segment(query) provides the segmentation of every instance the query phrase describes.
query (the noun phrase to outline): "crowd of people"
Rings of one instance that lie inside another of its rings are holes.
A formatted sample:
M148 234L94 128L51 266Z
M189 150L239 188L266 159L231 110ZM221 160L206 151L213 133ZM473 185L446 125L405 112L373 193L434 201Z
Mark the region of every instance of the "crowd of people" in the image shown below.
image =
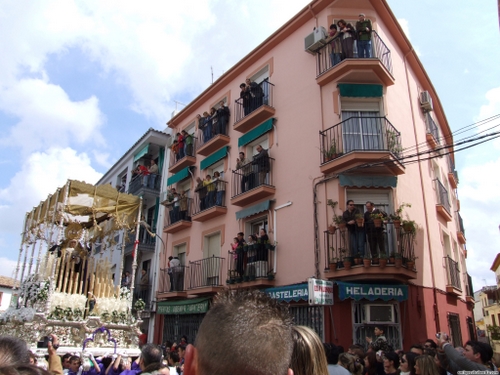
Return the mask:
M372 25L370 20L365 18L365 14L360 13L355 27L341 18L336 24L329 25L329 33L331 49L330 57L332 66L336 65L345 59L354 57L354 44L356 41L357 53L357 58L372 58L372 48L371 41Z
M203 180L199 177L197 177L195 191L198 196L198 204L199 212L212 207L215 205L218 206L225 206L225 200L226 182L218 171L214 171L213 180L211 175L207 174Z
M221 100L217 108L216 107L212 107L209 112L205 111L202 115L198 114L197 117L198 123L198 127L202 143L205 143L217 135L227 135L228 130L227 127L228 123L229 123L230 111L223 100Z
M178 132L175 137L171 146L172 155L173 155L175 162L179 161L186 156L194 156L194 137L191 133L190 135L186 130L182 130L179 134Z
M409 351L394 350L384 337L384 326L376 326L375 338L366 337L366 346L357 344L349 347L347 352L340 346L323 342L312 329L294 324L286 306L259 291L242 289L232 290L227 289L217 295L199 328L194 345L188 343L184 336L179 345L168 342L162 347L152 344L143 344L140 357L133 361L125 356L115 355L94 358L90 353L84 353L81 358L73 353L66 353L61 357L57 354L58 342L57 337L53 335L48 343L48 372L36 366L36 357L31 355L24 341L10 336L0 336L0 374L31 375L98 375L130 375L169 374L174 371L182 375L232 375L237 374L284 375L457 375L466 371L480 371L484 373L498 373L498 369L492 361L493 351L488 344L475 341L467 341L463 348L454 348L448 335L442 332L438 333L436 341L429 339L422 345L412 345Z
M240 99L239 103L243 108L243 112L244 116L246 116L262 105L264 100L264 91L261 85L255 82L250 79L246 79L245 83L240 83Z
M189 200L187 195L184 190L177 192L175 188L172 188L167 191L167 203L165 204L168 210L169 220L170 218L170 224L173 224L181 220L190 220L189 205Z

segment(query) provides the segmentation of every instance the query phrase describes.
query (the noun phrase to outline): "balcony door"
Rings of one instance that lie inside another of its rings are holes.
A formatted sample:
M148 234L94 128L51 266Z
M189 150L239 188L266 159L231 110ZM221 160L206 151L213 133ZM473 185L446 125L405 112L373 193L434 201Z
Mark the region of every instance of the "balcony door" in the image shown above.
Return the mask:
M379 111L346 111L342 110L342 121L343 147L344 153L346 153L357 150L381 150L385 149L384 145L384 141L382 121Z

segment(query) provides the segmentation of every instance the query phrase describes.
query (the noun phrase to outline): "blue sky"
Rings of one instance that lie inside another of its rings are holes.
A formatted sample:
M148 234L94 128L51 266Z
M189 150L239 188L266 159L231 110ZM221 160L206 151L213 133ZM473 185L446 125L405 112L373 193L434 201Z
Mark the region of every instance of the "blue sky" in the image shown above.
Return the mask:
M71 177L93 183L150 127L162 130L175 107L174 99L187 104L211 83L211 66L216 79L309 2L303 0L275 1L257 0L250 2L214 0L188 2L154 1L98 1L48 0L43 2L19 1L3 1L0 5L0 33L4 36L0 48L0 163L2 170L0 185L0 274L10 276L17 260L23 214ZM390 0L389 4L409 36L438 92L453 131L500 112L500 83L497 66L500 59L499 40L498 4L493 0L486 0L475 3L463 0L420 1ZM492 141L457 155L457 167L460 179L459 193L466 230L469 272L473 275L476 289L496 281L489 267L499 250L500 198L497 192L500 181L500 142Z

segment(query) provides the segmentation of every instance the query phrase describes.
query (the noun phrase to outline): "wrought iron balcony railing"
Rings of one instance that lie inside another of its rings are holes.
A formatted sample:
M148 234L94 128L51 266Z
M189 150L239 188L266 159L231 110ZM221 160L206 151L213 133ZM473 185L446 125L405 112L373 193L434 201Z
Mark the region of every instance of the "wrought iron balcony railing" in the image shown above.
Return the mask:
M446 266L448 275L448 284L452 286L457 289L462 290L461 286L460 273L458 262L455 261L450 257L449 256L445 258L446 262Z
M270 107L274 107L273 100L273 93L274 85L266 78L265 80L258 84L258 89L254 90L255 94L251 92L248 97L241 97L235 101L234 111L235 113L235 124L254 111L259 108L263 105L266 105Z
M440 179L436 179L436 186L437 192L438 204L442 205L446 210L449 213L451 213L451 204L450 204L448 192L444 185L438 180Z
M391 52L380 37L375 31L372 31L372 45L371 58L378 59L387 70L392 74L392 65ZM332 58L332 43L328 43L317 50L317 76L319 76L335 66L342 61L340 57L337 59ZM355 52L354 59L358 58Z
M351 117L325 130L320 132L321 165L344 154L354 151L390 151L395 157L399 159L402 149L400 132L388 121L386 117Z
M189 274L189 267L183 266L176 267L168 268L161 269L161 276L158 288L158 293L181 292L186 290L186 285L189 285L187 281L187 277Z
M164 221L164 228L174 224L180 221L191 221L192 211L192 203L193 199L191 198L184 197L177 200L170 201L172 202L162 203L166 206L167 210Z
M139 175L133 178L129 184L128 191L129 194L136 194L139 190L144 189L148 189L153 190L160 193L161 187L161 175L157 174L150 174L146 176Z
M246 281L252 281L263 278L274 279L274 263L276 247L270 244L256 243L257 244L248 245L244 247L238 248L234 251L228 251L228 276L227 281L230 283L234 283Z
M211 257L189 262L189 277L187 289L194 289L206 287L210 287L223 286L223 269L224 257Z
M199 189L195 190L196 195L195 195L194 199L193 216L199 213L215 206L226 207L226 194L227 182L222 180L217 180Z
M273 178L274 158L264 158L256 159L254 156L254 160L250 162L238 169L233 171L232 188L232 198L263 185L269 186L273 186Z

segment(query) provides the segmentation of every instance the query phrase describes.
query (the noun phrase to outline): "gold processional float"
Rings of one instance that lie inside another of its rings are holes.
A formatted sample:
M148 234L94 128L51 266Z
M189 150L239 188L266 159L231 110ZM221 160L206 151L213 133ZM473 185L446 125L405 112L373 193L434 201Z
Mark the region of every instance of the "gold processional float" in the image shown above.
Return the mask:
M95 186L70 179L64 187L60 188L26 215L15 275L19 287L9 309L0 316L0 330L3 335L12 335L23 339L41 356L46 350L36 349L39 341L53 333L58 336L60 343L59 353L87 351L97 356L112 352L132 356L139 355L138 341L140 314L146 304L140 299L132 307L132 297L134 289L134 279L137 267L137 249L142 199L136 196L120 193L110 185ZM129 241L129 234L134 232L135 238L130 288L115 286L111 271L112 264L106 259L101 259L103 250L109 248L112 256L116 247L121 248L120 277L123 273L125 241ZM121 246L114 240L121 232ZM94 255L96 246L102 247L99 255Z

